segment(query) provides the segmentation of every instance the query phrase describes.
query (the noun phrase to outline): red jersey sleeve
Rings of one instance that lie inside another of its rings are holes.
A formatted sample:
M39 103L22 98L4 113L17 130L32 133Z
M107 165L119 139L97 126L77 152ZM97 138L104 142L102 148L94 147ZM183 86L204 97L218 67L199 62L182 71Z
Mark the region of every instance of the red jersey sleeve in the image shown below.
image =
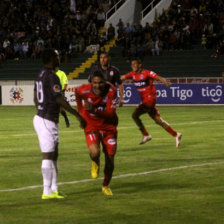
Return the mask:
M106 109L102 111L103 110L96 109L95 112L96 115L101 116L106 118L110 118L114 116L116 111L116 91L115 87L114 89L111 88L108 93L107 95L108 99L106 106Z
M149 70L148 70L147 71L147 76L150 78L154 79L159 75L154 72Z
M128 72L130 73L125 74L125 79L132 79L133 75L133 72Z

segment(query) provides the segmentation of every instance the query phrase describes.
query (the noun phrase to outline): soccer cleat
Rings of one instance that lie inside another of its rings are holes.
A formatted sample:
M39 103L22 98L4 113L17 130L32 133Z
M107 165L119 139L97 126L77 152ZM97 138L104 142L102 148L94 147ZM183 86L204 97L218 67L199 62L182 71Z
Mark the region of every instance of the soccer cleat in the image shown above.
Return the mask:
M152 136L150 135L146 135L148 136L143 136L143 137L139 144L145 144L146 142L151 140L152 138Z
M55 198L59 199L63 199L67 196L65 195L61 192L57 191L53 191L55 192L51 193L55 195Z
M54 199L55 198L55 194L53 193L49 195L47 195L43 193L41 198L44 199Z
M92 161L91 170L91 175L93 179L94 179L98 178L99 174L99 167L96 162Z
M113 194L110 188L108 187L110 186L103 186L102 189L103 194L107 196L112 196Z
M63 199L66 197L60 193L61 192L55 191L53 192L51 193L53 194L47 195L43 193L42 195L42 199Z
M179 147L180 145L181 140L182 136L182 134L181 133L177 133L177 136L175 137L176 141L176 147Z

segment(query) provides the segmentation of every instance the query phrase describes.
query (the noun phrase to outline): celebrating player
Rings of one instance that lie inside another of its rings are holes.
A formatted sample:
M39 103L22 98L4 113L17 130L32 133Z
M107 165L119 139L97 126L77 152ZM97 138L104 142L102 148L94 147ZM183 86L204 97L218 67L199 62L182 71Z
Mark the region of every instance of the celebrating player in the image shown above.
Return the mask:
M93 66L90 72L90 74L88 78L88 81L91 82L91 79L95 71L99 71L102 73L103 73L105 79L109 82L115 86L117 84L118 86L120 98L119 97L118 103L120 107L123 105L123 86L122 82L120 78L120 73L118 69L114 66L110 65L110 57L108 53L106 52L102 52L100 55L100 64L97 64Z
M132 70L130 73L121 76L121 80L129 79L133 79L135 85L140 95L142 102L135 110L132 115L132 117L135 122L143 135L143 137L139 144L143 144L152 139L151 134L150 136L139 117L146 112L157 124L161 126L176 139L176 147L179 147L182 135L181 133L177 133L169 124L160 117L160 114L156 106L156 89L152 81L157 80L161 82L167 86L171 86L171 83L166 81L166 80L157 74L152 71L147 70L142 68L142 62L138 59L132 59L131 64Z
M75 92L78 110L82 115L85 120L86 120L87 124L84 131L92 162L91 172L92 178L97 178L99 174L100 158L100 143L102 144L105 157L104 179L103 182L102 191L105 195L110 196L113 194L109 186L114 168L114 156L116 152L117 142L117 130L118 118L116 114L116 89L113 85L106 81L103 74L99 71L95 71L92 76L90 84L84 84L76 88Z
M58 147L59 140L58 137L58 126L60 106L62 107L74 115L80 123L80 125L83 129L85 126L85 121L79 114L76 110L71 107L69 103L65 100L61 93L61 87L60 82L58 77L55 73L55 68L59 66L59 57L57 52L53 49L47 49L43 51L42 58L44 67L39 74L35 82L34 93L34 102L37 109L37 113L34 117L33 121L34 127L38 137L43 159L42 160L43 190L42 199L51 199L55 198L60 199L65 197L59 193L57 183L57 169Z

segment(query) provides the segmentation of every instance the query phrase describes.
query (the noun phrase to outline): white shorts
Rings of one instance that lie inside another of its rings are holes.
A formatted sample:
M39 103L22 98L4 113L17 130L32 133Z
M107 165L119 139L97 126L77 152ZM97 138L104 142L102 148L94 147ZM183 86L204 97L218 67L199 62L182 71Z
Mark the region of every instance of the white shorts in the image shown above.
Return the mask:
M33 121L34 128L38 136L40 146L42 153L54 152L55 150L56 145L59 143L58 128L58 124L52 121L50 121L41 117L37 115L35 115Z

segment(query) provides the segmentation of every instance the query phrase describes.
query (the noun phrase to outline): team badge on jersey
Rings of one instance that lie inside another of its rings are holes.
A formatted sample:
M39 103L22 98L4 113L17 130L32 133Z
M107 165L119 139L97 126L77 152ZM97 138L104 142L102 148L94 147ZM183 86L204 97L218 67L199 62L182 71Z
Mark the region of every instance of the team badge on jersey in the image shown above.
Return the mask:
M114 71L110 71L110 76L113 76L114 75Z
M53 91L57 93L61 91L61 90L60 86L56 84L56 85L53 86Z
M144 77L144 75L140 75L140 79L143 79Z

